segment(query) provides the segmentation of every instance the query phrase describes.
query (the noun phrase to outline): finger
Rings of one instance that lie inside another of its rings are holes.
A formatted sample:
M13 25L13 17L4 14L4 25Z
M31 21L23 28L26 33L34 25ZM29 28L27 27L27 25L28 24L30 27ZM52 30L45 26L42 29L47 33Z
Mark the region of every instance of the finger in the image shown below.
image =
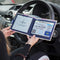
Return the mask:
M7 35L9 36L15 33L13 30L12 32L8 32Z
M38 41L40 39L36 37L35 40Z
M32 36L35 38L35 35Z
M12 31L11 34L14 34L15 32L16 31Z
M29 35L27 35L28 41L29 39Z
M36 39L39 39L37 36Z
M17 32L10 29L6 31L11 32Z
M35 35L34 35L30 38L35 39Z
M7 31L12 34L16 32L12 30L11 30Z
M10 29L6 31L11 32L14 31Z
M10 25L9 27L3 28L7 30L10 29Z

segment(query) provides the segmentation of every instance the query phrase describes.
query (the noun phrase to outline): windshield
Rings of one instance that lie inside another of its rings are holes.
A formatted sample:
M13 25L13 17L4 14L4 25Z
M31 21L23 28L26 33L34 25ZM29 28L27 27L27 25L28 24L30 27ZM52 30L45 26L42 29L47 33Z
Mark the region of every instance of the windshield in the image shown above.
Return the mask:
M29 1L33 1L31 0L5 0L5 1L1 3L6 4L20 4L25 3ZM55 3L60 4L60 0L56 1L58 0L46 0L44 1L49 1Z
M46 0L44 1L49 1L55 3L60 4L60 0Z

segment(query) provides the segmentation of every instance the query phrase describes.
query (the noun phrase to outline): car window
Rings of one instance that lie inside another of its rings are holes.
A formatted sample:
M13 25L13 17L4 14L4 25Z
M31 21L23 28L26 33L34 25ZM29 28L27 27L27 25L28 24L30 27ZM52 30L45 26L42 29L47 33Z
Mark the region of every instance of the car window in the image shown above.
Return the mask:
M28 1L32 1L30 0L13 0L17 3L24 3ZM49 1L55 3L60 4L60 0L56 1L58 0L46 0L44 1Z
M33 1L31 0L13 0L17 3L25 3L29 1ZM46 0L44 1L49 1L55 3L60 4L60 0Z
M55 3L60 4L60 0L46 0L44 1L49 1Z
M5 0L5 1L1 3L6 4L20 4L25 3L29 1L33 1L31 0ZM58 0L44 0L47 1L55 3L60 4L60 0L56 1ZM0 0L2 1L4 0Z
M4 2L6 0L0 0L0 2Z

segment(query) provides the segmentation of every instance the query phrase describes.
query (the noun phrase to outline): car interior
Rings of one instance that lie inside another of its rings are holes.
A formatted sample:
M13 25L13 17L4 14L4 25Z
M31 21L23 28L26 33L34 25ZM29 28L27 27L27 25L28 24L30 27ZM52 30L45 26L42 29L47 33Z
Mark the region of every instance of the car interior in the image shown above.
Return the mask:
M29 57L37 52L42 51L44 52L49 56L50 60L60 60L60 4L49 1L43 0L34 0L24 1L26 2L22 1L25 3L14 3L6 4L8 3L4 4L2 3L6 0L0 0L0 23L1 29L12 25L12 21L13 21L17 13L20 13L29 15L33 16L32 15L36 17L36 16L42 18L54 20L58 21L57 22L57 24L53 34L53 36L51 40L51 41L42 40L40 39L32 48L28 57ZM27 39L26 35L24 35L20 33L17 32L12 35L8 37L8 41L10 42L10 45L9 45L11 49L11 54L17 53L16 52L18 49L19 48L23 47L27 41ZM12 53L13 52L15 53Z

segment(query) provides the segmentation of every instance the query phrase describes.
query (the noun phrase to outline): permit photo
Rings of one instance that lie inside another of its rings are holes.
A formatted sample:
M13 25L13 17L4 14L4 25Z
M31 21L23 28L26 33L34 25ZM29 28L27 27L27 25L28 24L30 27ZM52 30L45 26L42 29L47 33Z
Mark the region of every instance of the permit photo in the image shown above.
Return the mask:
M55 27L57 23L57 21L55 20L45 19L32 17L27 15L17 14L12 24L11 29L15 31L19 32L23 34L27 34L31 36L33 35L37 35L35 36L38 37L43 40L51 41L53 35L54 29L55 31Z

